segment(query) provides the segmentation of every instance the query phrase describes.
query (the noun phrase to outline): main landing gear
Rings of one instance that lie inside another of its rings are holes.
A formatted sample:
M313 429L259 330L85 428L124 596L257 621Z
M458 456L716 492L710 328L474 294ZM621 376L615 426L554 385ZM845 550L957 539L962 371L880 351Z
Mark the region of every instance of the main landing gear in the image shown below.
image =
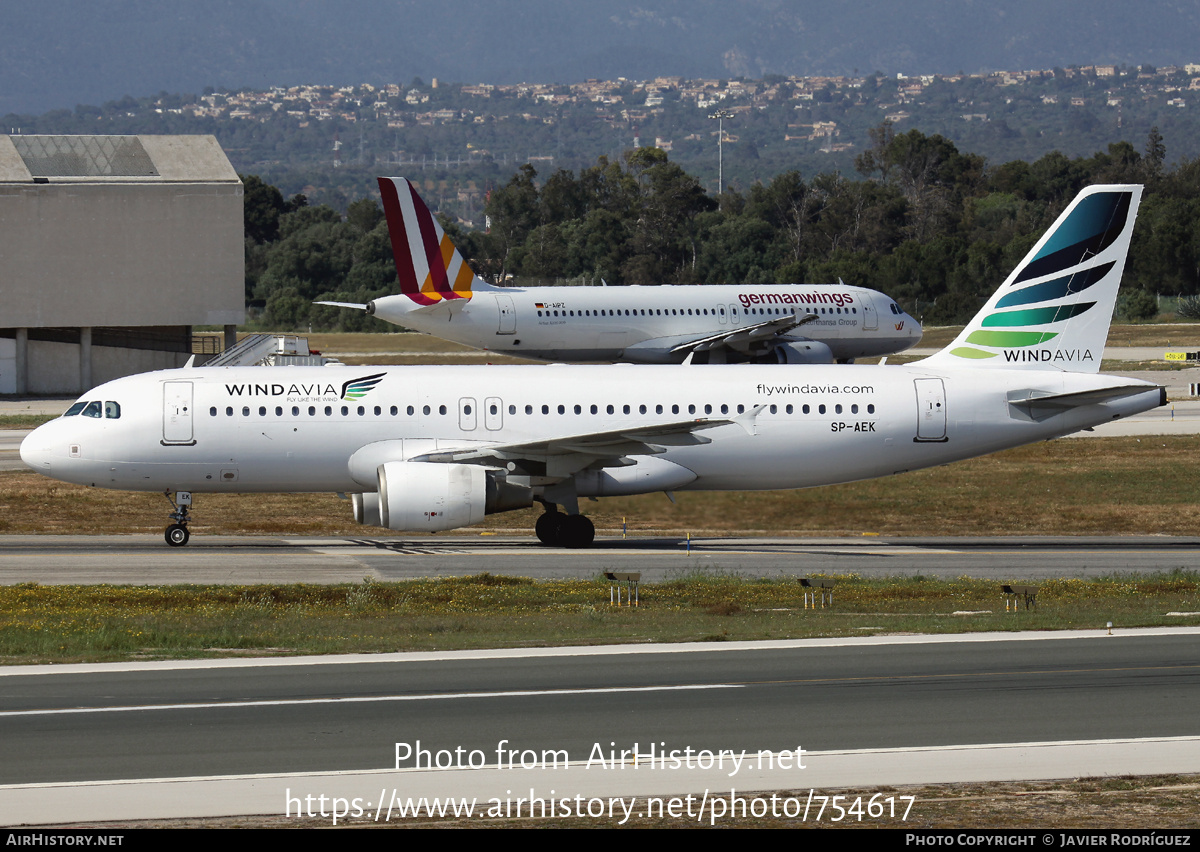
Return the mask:
M535 526L536 535L543 544L576 549L590 546L594 542L595 532L594 524L587 517L580 514L566 514L559 512L555 504L545 504L546 510L538 519Z
M174 511L168 515L175 522L167 526L164 535L165 540L168 545L174 547L181 547L187 544L190 538L190 534L187 525L190 519L189 510L191 503L191 493L182 491L176 493L175 498L173 498L168 490L164 495L171 504Z

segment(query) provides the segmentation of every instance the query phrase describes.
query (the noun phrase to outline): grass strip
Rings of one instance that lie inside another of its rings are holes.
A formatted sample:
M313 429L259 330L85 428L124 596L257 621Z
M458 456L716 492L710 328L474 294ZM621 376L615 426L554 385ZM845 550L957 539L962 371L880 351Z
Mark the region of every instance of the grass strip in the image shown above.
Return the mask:
M642 584L638 608L610 606L610 583L605 579L540 581L495 575L336 585L154 586L45 586L27 583L0 588L0 664L218 657L251 654L263 656L633 643L753 640L922 633L1080 629L1104 630L1108 621L1120 627L1200 624L1200 572L1180 570L1163 574L1041 580L1037 609L1008 611L997 581L964 578L949 581L925 577L865 578L858 575L837 575L833 607L805 610L802 586L793 578L747 578L718 570L683 574L665 582Z

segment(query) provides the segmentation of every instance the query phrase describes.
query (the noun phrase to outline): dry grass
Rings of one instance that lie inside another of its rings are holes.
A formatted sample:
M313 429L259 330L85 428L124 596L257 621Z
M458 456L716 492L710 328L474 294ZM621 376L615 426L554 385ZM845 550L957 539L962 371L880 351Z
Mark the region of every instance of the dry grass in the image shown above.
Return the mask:
M585 502L582 507L601 531L620 531L623 517L633 532L665 531L672 534L745 533L818 536L876 533L891 535L1116 534L1193 534L1200 526L1200 487L1190 460L1200 455L1200 436L1067 439L1033 445L951 465L877 480L799 491L677 493L677 505L658 494ZM0 473L0 533L113 533L158 532L165 526L168 503L161 495L105 491L55 482L29 472ZM359 535L372 532L353 523L349 503L329 494L267 495L196 494L194 533L199 534ZM478 529L530 532L540 510L530 509L490 516Z

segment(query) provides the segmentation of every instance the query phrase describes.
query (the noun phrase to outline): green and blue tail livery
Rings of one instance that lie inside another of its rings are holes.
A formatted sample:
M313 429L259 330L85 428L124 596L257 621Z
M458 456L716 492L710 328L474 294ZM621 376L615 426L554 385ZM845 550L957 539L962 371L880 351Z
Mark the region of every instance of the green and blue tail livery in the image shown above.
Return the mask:
M927 360L942 366L963 365L1097 372L1110 325L1142 191L1139 185L1106 185L1089 187L1081 192L951 345Z

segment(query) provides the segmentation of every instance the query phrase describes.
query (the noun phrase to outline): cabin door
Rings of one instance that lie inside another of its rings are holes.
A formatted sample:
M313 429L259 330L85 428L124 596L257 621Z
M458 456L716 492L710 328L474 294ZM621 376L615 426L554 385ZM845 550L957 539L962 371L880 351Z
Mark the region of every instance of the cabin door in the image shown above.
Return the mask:
M193 383L189 381L169 381L163 383L164 395L163 426L163 444L194 444L193 419Z
M872 298L869 294L863 293L860 303L863 315L863 329L869 331L873 331L878 329L878 315L873 302Z
M491 431L496 431L501 429L503 425L503 404L501 399L497 397L490 397L485 400L484 420L485 422L485 428Z
M515 309L512 297L504 294L499 294L495 297L498 310L498 327L497 334L515 334L516 325L515 318Z
M918 442L944 442L948 440L946 428L947 423L945 391L943 379L923 378L914 380L917 400L917 434L914 440Z

